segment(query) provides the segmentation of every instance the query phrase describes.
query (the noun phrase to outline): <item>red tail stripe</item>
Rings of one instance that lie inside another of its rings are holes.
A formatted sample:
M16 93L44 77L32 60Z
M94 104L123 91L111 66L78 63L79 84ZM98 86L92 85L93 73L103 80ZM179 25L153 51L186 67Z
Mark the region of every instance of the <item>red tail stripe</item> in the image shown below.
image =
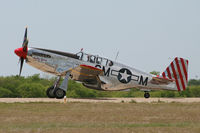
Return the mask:
M172 79L171 74L169 70L169 66L167 69L167 72L169 79Z
M186 79L187 82L187 73L185 65L183 58L180 58L183 69ZM188 61L187 62L188 64Z
M176 57L175 60L178 71L181 81L181 82L183 89L184 91L185 89L185 85L181 71L178 60Z
M163 72L162 75L164 77L166 77L165 72Z
M173 62L172 61L171 65L173 73L177 87L178 91L180 91L180 87L179 84L176 73Z

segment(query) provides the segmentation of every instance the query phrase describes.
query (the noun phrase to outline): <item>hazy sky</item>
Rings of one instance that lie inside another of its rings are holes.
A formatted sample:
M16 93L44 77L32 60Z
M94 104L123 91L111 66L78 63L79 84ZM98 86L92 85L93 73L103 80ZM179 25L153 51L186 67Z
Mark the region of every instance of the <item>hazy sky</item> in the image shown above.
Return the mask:
M0 44L1 48L0 57L1 63L0 68L0 76L15 75L19 73L18 57L14 53L15 48L21 47L24 33L24 29L27 24L28 28L28 35L30 42L28 46L46 48L75 53L84 47L84 51L93 54L97 54L114 60L118 50L119 56L117 61L139 69L148 72L155 70L163 72L175 56L183 57L189 59L189 78L200 78L200 0L112 0L53 0L0 0ZM41 72L25 63L22 75L26 76Z

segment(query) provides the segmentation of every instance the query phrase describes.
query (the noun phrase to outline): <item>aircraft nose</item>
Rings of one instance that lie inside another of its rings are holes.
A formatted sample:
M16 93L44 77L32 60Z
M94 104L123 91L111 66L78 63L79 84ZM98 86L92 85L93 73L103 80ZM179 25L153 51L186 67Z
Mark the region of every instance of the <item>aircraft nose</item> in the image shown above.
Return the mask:
M18 48L14 50L14 51L16 55L25 59L27 54L27 52L23 51L23 47L19 48Z
M18 48L14 50L15 54L20 57L21 57L23 51L21 50L23 49Z

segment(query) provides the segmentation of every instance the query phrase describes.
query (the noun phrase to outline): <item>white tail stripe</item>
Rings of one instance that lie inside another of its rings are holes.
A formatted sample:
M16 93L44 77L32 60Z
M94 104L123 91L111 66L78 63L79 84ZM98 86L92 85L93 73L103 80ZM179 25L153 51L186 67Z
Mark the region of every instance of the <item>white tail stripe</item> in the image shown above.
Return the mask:
M171 75L171 79L174 79L174 77L171 65L169 67L169 71Z
M167 71L165 71L165 77L168 77Z
M187 63L187 60L184 60L184 63L185 63L185 69L186 69L186 71L188 71L188 63ZM186 79L189 79L186 77ZM187 76L187 75L186 76Z
M175 80L178 91L182 90L180 88L180 87L179 83L176 72L177 70L175 68L176 66L174 65L176 65L174 61L171 63L171 67L173 74L173 76Z
M182 90L185 90L187 85L185 76L183 71L181 71L181 68L183 70L183 66L181 62L181 59L180 58L176 58L175 60L176 62L179 75L182 86Z
M184 58L179 59L181 60L181 62L183 69L186 80L187 82L188 77L187 76L188 74L187 73L188 69L186 68L188 68L187 63L188 65L187 60L182 59Z
M184 60L184 63L186 70L188 69L187 60Z
M179 64L181 72L183 79L185 87L186 85L187 87L187 81L185 76L184 73L183 67L181 61L180 64L181 62L180 66Z
M180 89L180 90L184 90L184 86L181 81L181 75L182 77L181 73L179 73L178 69L178 65L176 61L175 62L176 58L173 62L176 74L177 78L176 81L177 79Z

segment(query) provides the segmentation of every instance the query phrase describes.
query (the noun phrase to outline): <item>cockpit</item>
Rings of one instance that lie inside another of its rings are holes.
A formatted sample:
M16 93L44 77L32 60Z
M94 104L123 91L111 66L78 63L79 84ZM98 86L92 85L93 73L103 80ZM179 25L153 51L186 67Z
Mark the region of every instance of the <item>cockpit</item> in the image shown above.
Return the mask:
M87 54L81 51L82 52L80 52L76 54L79 58L79 60L86 61L88 62L97 64L105 66L113 66L113 61L110 60L99 56L97 55L93 55Z

